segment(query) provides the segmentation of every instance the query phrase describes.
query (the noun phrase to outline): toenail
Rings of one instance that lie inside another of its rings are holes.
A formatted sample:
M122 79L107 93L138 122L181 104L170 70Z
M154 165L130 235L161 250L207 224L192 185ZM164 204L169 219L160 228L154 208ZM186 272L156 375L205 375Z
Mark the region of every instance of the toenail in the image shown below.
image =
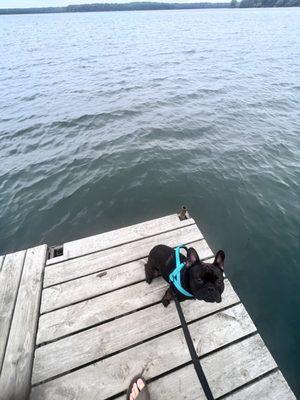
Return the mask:
M137 382L138 389L141 391L145 386L145 385L143 380L139 378Z
M134 383L132 393L133 391L133 393L135 397L139 394L139 390L136 383Z

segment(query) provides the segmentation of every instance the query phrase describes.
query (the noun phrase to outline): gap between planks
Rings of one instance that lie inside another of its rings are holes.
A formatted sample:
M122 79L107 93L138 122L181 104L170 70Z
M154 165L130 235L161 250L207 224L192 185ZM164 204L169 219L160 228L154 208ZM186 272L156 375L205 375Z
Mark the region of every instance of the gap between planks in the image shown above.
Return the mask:
M103 293L107 293L115 289L118 284L123 286L143 280L145 277L144 266L147 258L143 258L136 261L111 268L107 270L101 270L89 275L56 285L44 289L42 295L41 314L89 299ZM192 243L185 241L181 243L190 243L197 251L201 259L205 260L213 255L211 250L204 239ZM96 261L101 265L101 254Z
M45 264L47 247L46 244L27 250L18 291L5 352L0 380L0 400L12 399L19 400L26 398L29 394L31 378L32 366L39 312L41 289L42 291L42 275Z
M255 399L258 400L297 400L294 394L291 390L283 376L281 372L277 369L276 369L270 373L267 373L255 380L251 382L246 384L241 388L236 389L234 392L228 395L220 397L220 399L227 400Z
M148 238L126 244L121 245L116 248L104 250L100 252L87 255L71 260L52 265L45 269L44 287L50 286L75 279L84 276L103 270L146 257L151 249L155 245L163 243L172 247L176 246L179 244L193 242L203 239L203 235L195 224L164 233ZM101 265L99 262L101 256Z
M174 305L171 304L167 309L162 310L161 304L159 304L105 324L96 327L65 338L36 349L33 373L33 383L35 384L51 378L87 364L145 340L180 326ZM239 304L208 317L201 320L200 328L205 330L206 325L205 321L213 318L217 320L222 331L229 329L228 323L232 324L229 334L231 335L231 328L240 327L250 327L252 332L255 328L253 323L246 312L243 306ZM186 311L185 315L187 321L192 321L196 318L200 318L207 314L201 310L196 306L192 307L193 301L190 301L191 305Z
M48 342L81 330L87 329L92 326L99 325L107 321L152 305L154 303L160 302L168 286L168 284L161 278L157 278L149 285L143 281L91 299L41 315L40 320L37 341L37 345ZM230 299L235 298L237 303L239 300L227 279L225 281L225 288L223 295L222 307L227 304Z
M52 398L69 400L106 399L117 395L127 388L132 377L142 372L145 379L149 380L164 375L163 380L174 374L180 378L182 371L177 369L190 362L190 357L182 331L179 329L133 348L74 372L33 388L32 399L36 400L40 398L47 400ZM215 325L213 330L208 331L202 341L202 345L197 347L198 354L202 356L201 363L211 386L217 395L223 394L276 366L275 362L268 351L259 335L255 332L250 336L245 335L246 330L241 329L237 332L231 332L231 338L237 338L234 343L226 343L222 330L220 333ZM199 326L192 324L192 337L197 346ZM183 385L178 392L182 396L186 396L185 389L189 389L190 385ZM199 383L196 375L194 385L199 396ZM173 398L171 386L167 385L169 395L168 399ZM190 371L194 371L193 365L189 365ZM161 387L157 379L155 386ZM172 345L176 345L171 352Z
M120 245L136 241L159 234L160 233L171 231L188 225L195 224L195 221L191 218L181 221L176 213L171 215L154 219L126 227L92 236L65 243L63 247L65 253L61 256L53 258L47 261L47 265L51 265L88 254L98 252L107 249L111 249Z
M200 361L215 399L216 399L252 381L276 368L276 364L266 347L258 333L228 346L218 351L201 358ZM206 399L192 364L190 364L149 382L149 387L150 393L154 399L166 400L173 399L180 399L179 394L188 399L202 400ZM124 396L119 396L118 400L124 399Z

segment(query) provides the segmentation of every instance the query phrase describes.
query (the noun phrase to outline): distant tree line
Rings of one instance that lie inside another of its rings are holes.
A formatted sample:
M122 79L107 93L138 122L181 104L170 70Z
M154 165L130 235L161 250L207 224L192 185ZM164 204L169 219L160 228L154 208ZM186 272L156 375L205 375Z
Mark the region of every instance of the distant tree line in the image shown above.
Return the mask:
M258 8L263 7L295 7L300 6L300 0L242 0L239 5L240 8L249 8L254 7Z
M48 13L60 13L83 12L96 12L119 11L159 10L169 10L192 9L217 8L234 8L238 7L242 8L257 7L289 7L300 6L300 0L242 0L239 4L237 0L231 0L231 2L209 3L211 2L195 3L175 3L153 2L147 2L115 3L89 4L71 5L64 7L54 7L32 8L22 8L0 9L0 14L25 14Z
M199 3L174 3L152 2L133 2L131 3L121 3L123 4L115 3L89 4L71 5L64 7L52 7L34 8L0 9L0 14L18 14L53 13L83 12L95 12L118 11L128 11L151 10L167 10L190 9L217 8L229 8L231 3L211 3L207 2Z

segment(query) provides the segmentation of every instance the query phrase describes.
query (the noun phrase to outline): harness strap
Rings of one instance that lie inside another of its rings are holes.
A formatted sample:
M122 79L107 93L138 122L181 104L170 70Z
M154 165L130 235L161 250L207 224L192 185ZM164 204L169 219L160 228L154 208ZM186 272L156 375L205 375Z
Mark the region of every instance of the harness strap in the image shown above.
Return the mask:
M185 338L191 357L196 372L200 383L206 396L207 400L214 400L212 393L205 375L201 365L190 334L183 312L180 304L176 296L174 288L173 283L170 284L172 294L175 302L176 307L184 334Z
M184 262L180 263L180 248L183 247L187 250L186 247L182 246L178 246L175 250L175 254L176 266L174 270L169 274L169 282L173 283L177 290L187 297L189 297L193 298L194 296L190 293L184 289L181 283L181 279L180 275L181 271L185 266Z
M175 250L176 263L176 267L175 272L176 270L176 273L179 268L180 270L183 263L180 262L180 246L178 246Z

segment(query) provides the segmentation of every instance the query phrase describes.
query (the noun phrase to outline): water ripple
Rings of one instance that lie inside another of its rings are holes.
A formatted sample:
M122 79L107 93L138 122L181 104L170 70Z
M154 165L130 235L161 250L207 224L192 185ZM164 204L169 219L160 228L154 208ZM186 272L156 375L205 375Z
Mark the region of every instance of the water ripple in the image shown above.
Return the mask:
M299 310L300 272L299 243L300 221L300 94L299 41L300 9L259 10L222 10L84 14L0 17L1 50L0 71L0 142L0 254L42 243L55 244L174 212L180 204L187 204L213 249L224 248L227 254L227 272L295 390L299 394L300 353L297 337L300 327L294 316Z

